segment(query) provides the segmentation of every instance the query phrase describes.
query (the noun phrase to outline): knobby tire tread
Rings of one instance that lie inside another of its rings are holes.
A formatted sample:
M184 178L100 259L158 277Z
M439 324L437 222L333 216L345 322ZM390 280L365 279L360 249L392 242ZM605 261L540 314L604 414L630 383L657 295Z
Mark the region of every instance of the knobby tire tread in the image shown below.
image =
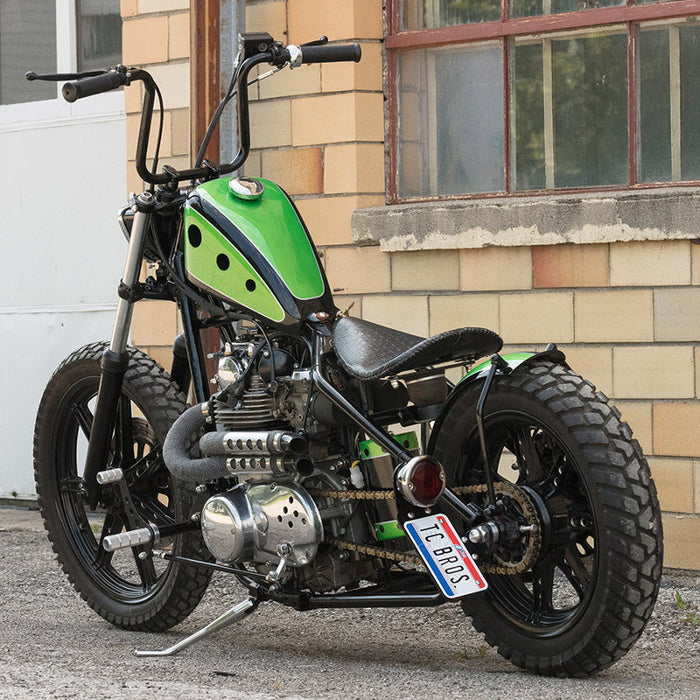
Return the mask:
M158 607L144 614L134 615L118 615L104 606L89 585L84 583L68 563L73 557L64 553L64 547L71 547L61 539L62 533L54 531L50 512L52 495L50 485L44 486L39 461L42 457L42 440L48 439L43 426L51 419L46 414L45 399L60 388L59 384L63 373L82 363L94 371L94 364L98 366L108 343L95 341L76 350L59 365L48 384L37 414L34 447L35 476L39 507L53 550L62 569L75 589L94 611L115 626L135 631L163 632L180 623L194 610L206 591L212 574L205 569L172 562L167 594ZM135 348L128 346L129 364L123 381L131 385L134 394L149 405L149 421L161 445L171 425L186 408L186 400L167 372L152 358ZM197 559L211 560L210 556L199 533L182 535L183 555ZM191 512L195 496L192 485L178 484L183 513Z
M639 444L617 409L609 405L607 397L568 367L541 361L494 383L491 393L513 392L533 398L561 422L583 455L590 478L589 486L599 494L601 527L608 528L611 553L601 552L599 567L609 567L607 571L598 571L596 586L603 586L602 597L604 603L597 626L591 630L582 630L580 643L543 657L538 651L538 640L532 639L529 647L495 632L483 607L490 605L474 596L475 600L466 599L463 606L489 645L497 647L500 654L522 668L541 675L577 677L591 676L608 667L625 654L638 638L649 620L659 590L662 562L662 546L660 512L655 487ZM464 400L472 411L476 398L465 393ZM455 427L447 422L443 428L446 434ZM482 385L478 384L471 388L477 395ZM484 414L488 420L489 400Z

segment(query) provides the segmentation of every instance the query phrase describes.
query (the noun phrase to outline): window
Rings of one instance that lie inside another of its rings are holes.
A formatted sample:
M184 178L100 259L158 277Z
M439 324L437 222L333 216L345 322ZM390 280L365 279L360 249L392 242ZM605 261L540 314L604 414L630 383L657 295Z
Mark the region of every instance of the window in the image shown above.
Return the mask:
M69 72L111 67L121 61L121 20L119 0L0 0L0 106L56 99L59 87L56 83L39 81L27 82L23 76L30 69L38 73Z
M612 0L395 0L391 5L389 32L386 41L390 59L392 146L392 199L399 200L484 194L532 193L583 188L613 188L700 181L700 2L652 2Z

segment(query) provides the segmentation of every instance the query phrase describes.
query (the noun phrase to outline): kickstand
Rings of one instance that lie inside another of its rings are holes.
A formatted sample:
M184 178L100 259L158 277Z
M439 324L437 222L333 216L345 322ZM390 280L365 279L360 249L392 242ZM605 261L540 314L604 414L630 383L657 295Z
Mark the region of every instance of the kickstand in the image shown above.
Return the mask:
M256 595L251 595L247 598L236 605L206 626L167 649L161 650L134 650L135 655L141 657L158 657L171 656L176 654L183 649L190 646L199 640L211 634L240 620L256 610L261 600L258 590Z

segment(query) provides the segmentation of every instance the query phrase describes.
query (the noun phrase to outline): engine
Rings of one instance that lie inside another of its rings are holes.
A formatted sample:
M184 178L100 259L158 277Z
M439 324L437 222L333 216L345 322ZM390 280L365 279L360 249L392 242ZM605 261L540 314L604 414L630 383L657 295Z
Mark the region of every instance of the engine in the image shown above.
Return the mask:
M367 522L354 501L314 500L308 488L343 490L350 487L349 470L351 460L347 448L347 419L322 396L313 393L308 349L294 338L284 346L251 341L226 344L220 354L216 380L220 389L207 404L189 409L174 424L163 447L167 466L178 478L201 483L200 491L208 488L210 495L200 514L203 538L214 558L225 563L246 562L269 572L283 557L290 573L300 585L317 590L331 590L373 576L374 564L371 560L323 545L324 533L357 541L367 539ZM192 451L191 433L206 430Z

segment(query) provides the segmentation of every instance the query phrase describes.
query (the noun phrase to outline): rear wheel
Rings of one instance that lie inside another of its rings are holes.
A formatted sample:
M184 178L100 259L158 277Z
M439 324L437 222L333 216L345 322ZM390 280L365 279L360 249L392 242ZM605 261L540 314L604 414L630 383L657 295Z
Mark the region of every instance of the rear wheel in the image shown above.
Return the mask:
M115 625L135 630L162 631L182 621L196 606L205 592L210 576L206 570L177 563L154 560L139 547L107 553L100 544L104 537L128 529L125 511L116 484L101 486L98 508L88 508L83 475L84 463L100 376L100 360L106 344L96 343L81 348L66 359L56 371L45 390L37 417L34 446L35 476L41 511L54 550L63 569L78 592L98 614ZM176 482L163 463L161 447L168 429L185 407L184 399L163 369L149 357L130 347L130 362L125 376L109 461L105 469L119 467L123 470L134 506L145 521L162 524L188 518L193 506L194 493ZM210 558L199 533L190 533L160 545L189 558Z
M641 633L651 614L660 583L662 547L660 513L648 466L627 425L594 387L567 368L542 361L495 381L484 410L489 464L497 489L514 519L534 521L536 528L498 548L483 560L490 589L464 599L463 608L492 646L518 666L542 675L585 676L597 673L624 655ZM483 483L482 461L473 409L481 387L480 383L465 388L443 423L436 441L435 454L445 465L457 465L455 484L468 486Z

